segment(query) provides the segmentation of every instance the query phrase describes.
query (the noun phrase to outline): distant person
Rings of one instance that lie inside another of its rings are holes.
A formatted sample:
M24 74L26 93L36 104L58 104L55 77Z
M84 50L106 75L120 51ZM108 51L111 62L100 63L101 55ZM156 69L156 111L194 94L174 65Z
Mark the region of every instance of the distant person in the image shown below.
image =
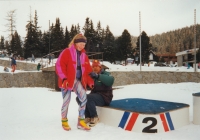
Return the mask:
M41 65L42 64L38 63L37 68L38 71L40 71Z
M35 64L35 58L33 54L32 55L31 63L33 61Z
M185 67L188 67L188 62L186 62L185 65Z
M52 61L55 57L55 55L53 53L51 56Z
M61 89L63 99L63 103L61 111L62 120L62 125L63 129L68 131L72 129L71 128L68 123L68 111L69 105L71 98L71 93L72 91L76 94L78 98L81 103L79 105L79 111L77 127L79 129L88 130L92 129L85 123L85 109L87 100L86 95L86 89L88 85L91 89L92 87L93 89L94 83L93 79L89 75L92 71L88 57L84 48L85 48L86 42L87 42L86 37L81 34L76 34L73 38L67 48L62 51L59 56L56 63L56 72L58 76L58 85ZM75 112L78 109L74 109Z
M9 69L6 67L4 67L4 72L9 72Z
M49 59L49 65L50 65L52 57L51 58L51 54L48 55Z
M187 61L187 69L190 69L190 65Z
M16 64L17 66L16 62L15 57L11 57L11 64L12 70L10 71L14 73L16 69Z
M148 68L150 66L150 62L148 62Z
M137 65L138 67L139 63L139 57L138 53L135 52L134 57L135 55L135 62Z

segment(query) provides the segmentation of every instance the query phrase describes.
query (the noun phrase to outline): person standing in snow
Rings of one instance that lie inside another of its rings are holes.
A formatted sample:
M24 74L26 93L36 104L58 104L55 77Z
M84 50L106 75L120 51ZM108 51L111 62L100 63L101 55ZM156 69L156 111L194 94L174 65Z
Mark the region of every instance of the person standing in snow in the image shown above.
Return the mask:
M187 69L190 69L190 65L188 61L187 64Z
M49 54L48 56L49 62L49 66L51 62L51 54Z
M31 63L33 61L35 64L35 58L33 54L32 55Z
M11 57L11 68L13 69L10 71L14 73L16 69L16 64L17 66L16 62L15 57Z
M92 127L96 125L99 121L98 115L96 110L96 106L108 106L112 100L113 96L113 91L112 86L114 82L114 77L110 75L110 73L105 71L98 60L94 60L92 63L92 67L93 71L90 75L94 80L94 87L88 95L87 93L87 101L85 115L85 122L90 124L88 125L91 127ZM78 103L80 102L78 98L76 98L76 99Z
M68 109L71 97L71 93L73 90L76 94L80 102L79 107L79 113L77 127L79 129L88 130L92 129L85 123L85 109L87 100L86 95L86 87L88 86L93 89L94 83L93 79L89 75L92 71L88 57L85 52L86 37L81 34L76 34L72 40L69 45L69 48L64 49L59 56L56 63L56 72L58 76L58 85L61 89L63 99L63 103L61 111L62 120L62 126L64 130L71 130L71 128L68 123L68 119L67 117L68 113Z
M137 64L138 67L139 63L139 56L137 52L134 53L135 61L136 65Z
M38 62L37 69L39 72L40 70L41 64L39 63Z

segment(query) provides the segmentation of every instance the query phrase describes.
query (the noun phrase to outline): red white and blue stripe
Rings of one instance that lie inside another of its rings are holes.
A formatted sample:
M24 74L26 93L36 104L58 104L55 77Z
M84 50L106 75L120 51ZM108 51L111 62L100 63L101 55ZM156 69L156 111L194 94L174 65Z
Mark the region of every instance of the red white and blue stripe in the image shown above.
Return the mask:
M123 128L123 129L131 131L134 126L135 123L139 115L138 113L124 112L124 113L118 126L119 127Z
M169 112L165 113L160 114L160 116L164 129L165 133L167 131L174 130L174 126Z

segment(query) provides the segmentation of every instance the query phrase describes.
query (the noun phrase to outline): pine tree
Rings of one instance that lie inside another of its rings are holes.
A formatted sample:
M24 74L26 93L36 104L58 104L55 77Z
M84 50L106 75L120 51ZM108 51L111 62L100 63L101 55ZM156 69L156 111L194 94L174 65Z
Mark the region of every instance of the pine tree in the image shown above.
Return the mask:
M95 38L94 40L95 36L95 31L93 27L93 23L91 19L90 21L88 17L87 16L84 27L83 28L84 35L87 39L87 43L85 49L87 52L94 51L95 43L94 45L95 41L94 43Z
M103 33L103 28L102 30L100 20L97 24L97 25L94 37L94 45L96 46L94 51L96 52L100 52L104 50L102 50L103 48L103 38L104 40ZM101 54L97 54L96 56L95 54L95 59L99 59L103 57L102 56Z
M7 49L9 54L16 54L16 50L15 45L16 42L15 41L14 35L12 33L11 38L9 48Z
M64 39L64 35L63 28L61 26L60 19L58 18L56 18L56 23L54 27L52 27L51 32L51 45L50 52L58 51L63 49L67 46L64 45L65 42Z
M76 27L77 34L81 33L80 29L80 25L78 23Z
M96 43L97 45L96 39L95 32L92 20L90 20L90 33L89 31L90 35L89 33L90 37L89 35L90 43L90 47L89 51L91 52L95 52L96 50Z
M65 36L64 45L65 47L69 47L68 46L71 40L69 32L67 28L67 25L65 29L65 33L64 38Z
M121 52L120 47L120 45L119 45L121 41L121 39L119 36L117 39L116 37L115 43L116 41L116 46L115 50L116 54L115 53L116 59L115 60L120 61L124 60L123 59L122 53L124 52Z
M103 42L103 53L104 51L103 57L105 61L107 61L111 62L111 63L115 61L115 56L114 58L115 54L115 39L109 28L109 26L107 26L106 29L105 34L105 38Z
M83 28L84 36L89 37L90 35L89 31L90 29L90 25L89 18L87 16L84 27Z
M77 34L76 25L75 27L72 23L71 29L69 34L70 36L70 40L74 39L72 38Z
M193 44L193 39L190 38L188 42L188 45L189 43L188 49L193 49L194 45Z
M90 48L90 41L91 43L90 36L90 32L89 34L90 30L89 18L87 16L84 27L83 28L84 35L87 39L87 43L85 47L86 52L89 52Z
M34 23L35 31L34 33L35 37L34 35L35 40L34 45L35 49L34 47L33 53L35 57L41 57L42 56L41 51L42 47L41 49L42 44L41 40L42 36L42 34L40 30L38 29L41 27L38 27L38 19L37 12L35 9Z
M50 43L50 32L46 32L48 33L44 32L42 35L42 39L41 37L42 43L41 52L42 56L44 56L48 54L49 53L49 49L50 45L49 47Z
M5 48L8 52L9 46L10 46L8 41L6 39L5 44Z
M38 29L39 27L37 25L37 13L35 10L34 25L33 23L31 13L30 16L30 20L29 20L27 25L26 26L27 34L25 39L24 50L24 58L27 59L27 58L32 56L32 54L36 57L41 57L41 47L40 49L41 43L42 45L40 38L41 40L41 35L39 30Z
M15 55L16 56L20 55L21 57L23 55L22 42L19 35L18 34L16 30L15 32L12 36L12 39L11 39L8 51L9 54L11 54L11 53Z
M141 54L142 60L140 61L144 63L144 62L148 63L149 59L150 51L152 48L152 44L150 43L150 39L147 35L146 32L143 31L141 35ZM140 51L140 35L137 40L136 47L136 49L139 53Z
M1 50L5 49L4 41L5 43L5 41L3 36L1 36L0 44L0 48Z
M22 42L20 37L17 32L18 31L15 31L14 36L14 46L11 48L13 48L13 52L16 56L20 55L21 57L23 55Z
M131 42L131 36L127 30L125 29L122 34L118 39L118 48L119 54L118 54L121 59L122 60L126 61L127 58L129 58L133 57L133 50Z
M169 52L169 54L174 54L180 51L185 51L191 48L194 48L194 34L193 29L194 31L194 27L193 25L189 27L185 27L181 29L179 29L172 31L166 32L159 35L160 34L157 34L153 36L149 37L151 38L152 47L153 46L158 48L158 53L166 53L166 47L170 47ZM200 25L198 24L196 24L196 47L199 48L200 46Z
M26 26L27 34L25 39L24 48L24 57L26 60L29 56L30 58L34 52L35 48L34 44L35 42L34 33L35 35L35 28L33 24L32 25L32 21L31 18L29 22L28 20L28 24Z
M43 55L42 53L43 41L42 43L43 34L41 30L39 30L38 33L38 41L39 45L38 45L40 53L40 57L44 56Z

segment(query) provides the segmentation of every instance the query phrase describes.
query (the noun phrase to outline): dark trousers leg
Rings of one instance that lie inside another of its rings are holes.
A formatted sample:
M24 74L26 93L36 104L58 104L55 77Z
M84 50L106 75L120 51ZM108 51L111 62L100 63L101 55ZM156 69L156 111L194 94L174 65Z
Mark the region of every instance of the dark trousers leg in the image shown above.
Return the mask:
M105 104L105 102L103 98L100 94L88 94L87 97L86 109L85 113L85 117L93 118L94 117L99 116L97 115L96 106L104 106Z

